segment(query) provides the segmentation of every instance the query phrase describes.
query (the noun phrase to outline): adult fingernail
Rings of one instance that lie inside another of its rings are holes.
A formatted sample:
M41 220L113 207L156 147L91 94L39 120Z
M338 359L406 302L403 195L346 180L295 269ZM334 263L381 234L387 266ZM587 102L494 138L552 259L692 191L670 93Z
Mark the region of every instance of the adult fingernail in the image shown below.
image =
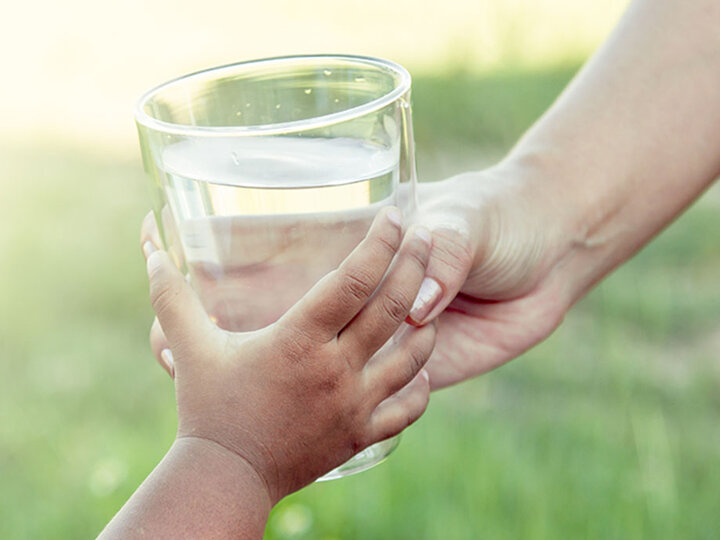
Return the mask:
M143 244L142 249L146 259L147 258L154 252L158 250L157 249L152 242L148 241L147 241Z
M163 361L164 361L170 372L171 376L174 376L174 359L171 350L166 348L162 350L160 355Z
M397 208L393 207L387 213L387 218L394 224L399 227L403 226L402 225L402 215L401 211Z
M442 289L436 280L429 277L425 277L422 282L420 288L410 311L410 317L414 322L419 323L428 315L437 304L442 295Z

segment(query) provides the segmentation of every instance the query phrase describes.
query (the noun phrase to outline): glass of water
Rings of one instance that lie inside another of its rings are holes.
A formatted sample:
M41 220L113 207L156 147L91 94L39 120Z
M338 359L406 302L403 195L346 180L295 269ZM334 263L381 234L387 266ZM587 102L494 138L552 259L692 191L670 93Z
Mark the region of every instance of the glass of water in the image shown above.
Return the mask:
M251 331L273 323L320 279L340 263L364 237L375 214L385 205L398 205L409 215L415 208L415 171L410 104L410 75L403 67L385 60L351 56L321 55L264 59L210 69L173 80L148 91L138 102L136 117L144 165L150 179L153 209L166 249L194 287L210 317L222 328L233 331ZM397 437L369 447L322 479L337 478L367 469L382 461L397 445Z

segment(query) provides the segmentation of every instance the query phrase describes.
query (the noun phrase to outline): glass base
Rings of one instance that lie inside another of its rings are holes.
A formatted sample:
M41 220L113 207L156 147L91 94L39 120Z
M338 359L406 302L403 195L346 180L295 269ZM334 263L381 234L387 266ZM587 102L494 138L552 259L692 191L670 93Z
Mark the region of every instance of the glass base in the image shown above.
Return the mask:
M391 438L373 445L360 452L343 464L324 475L316 480L318 482L332 480L352 475L369 469L377 465L386 459L395 449L398 445L400 440L400 434Z

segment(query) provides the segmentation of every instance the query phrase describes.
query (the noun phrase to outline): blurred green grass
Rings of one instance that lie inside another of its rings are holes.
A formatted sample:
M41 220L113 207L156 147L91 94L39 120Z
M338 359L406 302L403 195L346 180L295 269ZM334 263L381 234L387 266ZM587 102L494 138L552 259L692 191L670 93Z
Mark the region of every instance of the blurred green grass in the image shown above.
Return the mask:
M311 486L283 501L272 514L266 537L276 539L654 538L714 538L720 528L719 412L720 354L720 198L716 187L664 234L580 303L553 337L523 357L479 379L434 394L427 414L407 433L391 460L376 469L343 480ZM0 371L0 538L79 538L95 536L158 461L174 438L175 416L172 386L153 360L146 339L152 315L147 302L144 270L137 239L140 221L149 203L137 153L118 160L91 148L68 147L57 143L2 148L0 156L5 168L0 203ZM575 71L572 66L539 72L503 72L480 77L461 72L414 78L414 110L420 174L425 178L437 178L486 164L500 155L551 102Z

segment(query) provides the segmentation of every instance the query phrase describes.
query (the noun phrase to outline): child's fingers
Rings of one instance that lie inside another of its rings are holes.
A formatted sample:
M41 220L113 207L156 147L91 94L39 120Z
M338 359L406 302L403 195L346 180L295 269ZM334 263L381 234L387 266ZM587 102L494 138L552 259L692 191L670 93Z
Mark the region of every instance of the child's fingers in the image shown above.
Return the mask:
M404 387L414 379L429 359L435 345L436 331L436 324L432 323L423 327L415 327L407 325L368 363L364 373L370 393L376 397L375 403L379 403Z
M340 334L340 343L356 353L349 356L358 357L363 363L386 342L408 316L423 279L430 254L432 241L429 231L421 227L415 227L408 231L396 258L378 291L357 316Z
M426 371L422 370L411 382L396 394L388 398L378 405L371 415L368 426L367 436L372 443L387 439L399 433L419 418L425 410L429 401L429 395L430 391L429 378Z
M147 258L147 268L150 284L150 298L158 320L169 343L174 350L196 345L200 346L207 345L207 333L217 329L211 322L197 296L178 269L174 265L165 251L153 251Z
M320 339L332 339L362 308L379 285L401 242L401 214L397 208L391 207L382 210L374 220L365 238L345 260L338 269L330 273L313 287L283 318L284 323Z

